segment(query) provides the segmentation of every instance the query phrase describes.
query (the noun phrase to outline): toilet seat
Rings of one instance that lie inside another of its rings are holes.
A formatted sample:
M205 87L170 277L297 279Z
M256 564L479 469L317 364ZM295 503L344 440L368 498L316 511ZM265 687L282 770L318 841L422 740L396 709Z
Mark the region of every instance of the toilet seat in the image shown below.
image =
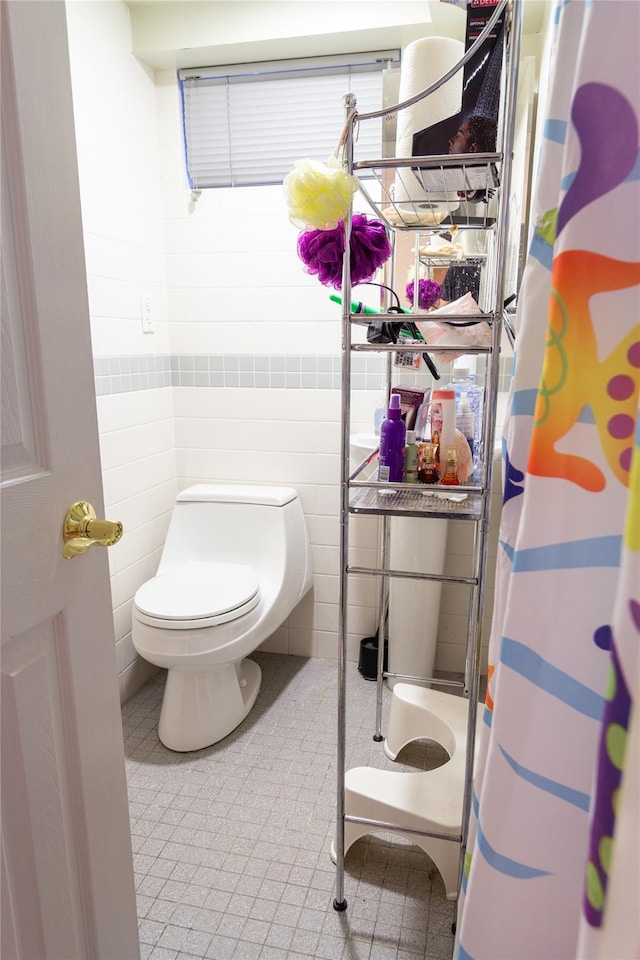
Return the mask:
M252 568L248 565L205 562L188 562L163 574L159 574L141 586L136 593L134 600L137 617L142 623L166 629L192 629L211 626L235 620L254 608L260 600L259 582Z

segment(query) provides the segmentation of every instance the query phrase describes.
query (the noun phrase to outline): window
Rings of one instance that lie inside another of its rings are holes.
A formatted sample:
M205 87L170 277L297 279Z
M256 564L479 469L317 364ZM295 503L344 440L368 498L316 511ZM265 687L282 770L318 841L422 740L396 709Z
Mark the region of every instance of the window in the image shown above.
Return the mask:
M341 59L324 57L314 59L240 65L234 67L180 69L187 171L192 188L235 186L280 183L297 160L309 158L325 162L337 145L345 120L343 95L350 90L357 96L358 109L363 112L374 111L382 107L382 81L384 68L399 61L399 50L347 55ZM354 156L382 156L382 120L363 123Z

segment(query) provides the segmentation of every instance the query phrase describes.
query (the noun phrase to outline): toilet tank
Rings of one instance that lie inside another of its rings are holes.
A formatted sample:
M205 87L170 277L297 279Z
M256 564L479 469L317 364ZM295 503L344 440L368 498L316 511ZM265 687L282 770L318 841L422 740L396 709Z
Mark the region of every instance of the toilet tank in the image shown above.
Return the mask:
M165 572L174 565L191 560L251 564L263 583L271 581L274 585L283 578L295 580L301 596L311 585L311 560L309 540L303 510L295 489L287 487L245 484L226 484L207 483L193 485L177 495L158 572Z

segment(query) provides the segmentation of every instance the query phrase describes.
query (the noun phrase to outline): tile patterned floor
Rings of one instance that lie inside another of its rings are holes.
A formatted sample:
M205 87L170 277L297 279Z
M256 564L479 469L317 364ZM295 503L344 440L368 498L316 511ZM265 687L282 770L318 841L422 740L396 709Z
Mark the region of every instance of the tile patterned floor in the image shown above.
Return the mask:
M389 835L360 839L348 853L345 866L346 912L334 911L335 867L328 854L333 835L336 793L337 664L333 661L258 653L252 655L264 671L261 692L249 717L222 742L200 751L181 755L165 749L157 738L157 724L165 677L161 673L122 707L142 960L310 960L443 960L452 956L454 905L445 899L442 880L429 858L411 842ZM445 761L446 753L433 743L420 742L404 749L395 765L385 757L380 743L373 742L376 685L361 678L354 664L348 664L347 767L368 764L389 769L429 769ZM385 689L385 716L390 695Z

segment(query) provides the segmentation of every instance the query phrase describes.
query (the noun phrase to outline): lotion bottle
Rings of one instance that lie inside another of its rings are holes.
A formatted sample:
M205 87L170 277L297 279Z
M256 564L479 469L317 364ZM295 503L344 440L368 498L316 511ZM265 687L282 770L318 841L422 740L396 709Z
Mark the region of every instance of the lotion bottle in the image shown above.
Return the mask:
M419 448L416 442L416 434L414 430L408 430L406 434L406 441L404 453L404 483L418 483L418 464Z
M402 483L404 471L404 452L406 433L406 427L401 415L401 401L400 394L391 394L390 403L386 417L382 422L380 430L378 481L383 482Z

